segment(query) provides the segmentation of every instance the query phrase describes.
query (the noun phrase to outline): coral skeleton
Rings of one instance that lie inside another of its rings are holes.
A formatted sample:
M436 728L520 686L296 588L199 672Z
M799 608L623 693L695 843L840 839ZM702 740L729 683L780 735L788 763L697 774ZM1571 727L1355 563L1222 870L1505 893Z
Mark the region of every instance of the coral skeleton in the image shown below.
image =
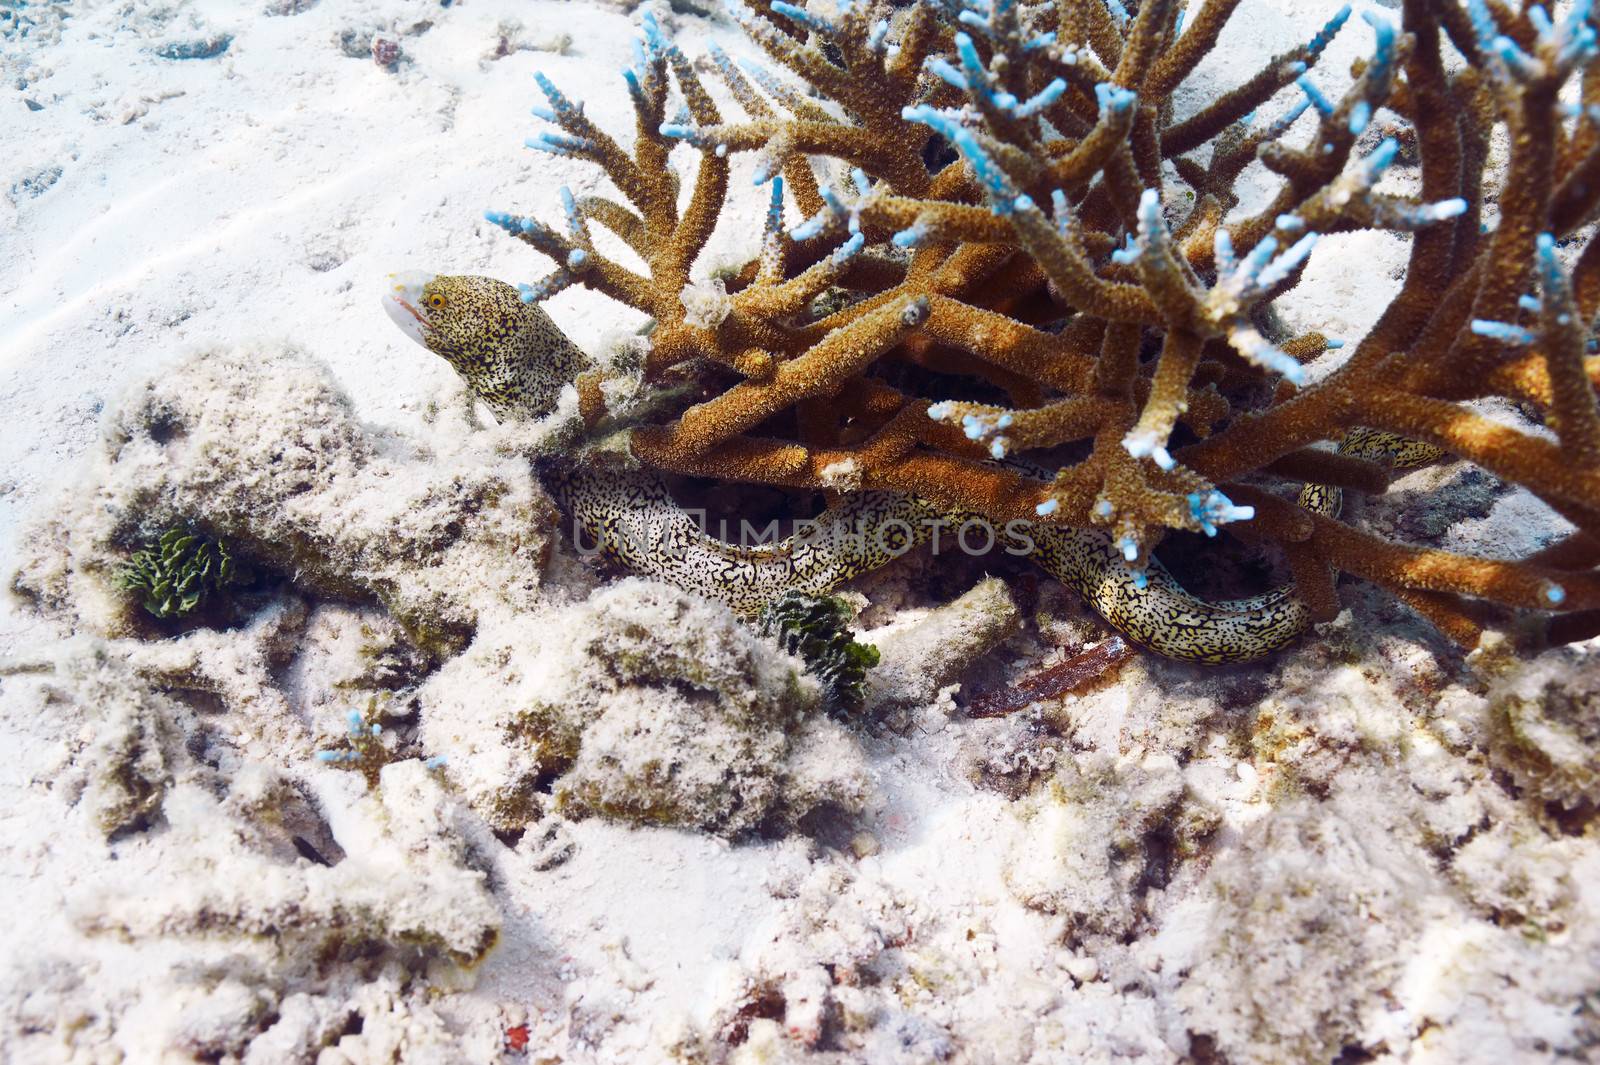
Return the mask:
M1011 0L930 0L903 8L865 0L801 7L777 0L730 1L730 10L769 63L692 62L646 13L634 65L621 72L637 118L630 146L599 127L546 76L533 148L595 163L618 195L561 195L563 227L500 211L488 219L555 262L555 271L519 290L529 303L581 284L652 316L645 381L697 381L699 400L632 428L633 458L660 471L805 489L838 489L837 470L850 469L852 489L903 492L952 510L1105 532L1139 573L1167 531L1226 532L1286 555L1298 595L1318 621L1337 614L1336 574L1349 573L1386 588L1464 644L1510 609L1565 612L1552 631L1591 633L1600 611L1600 360L1588 352L1600 302L1600 258L1586 228L1600 204L1600 83L1592 3L1582 0L1555 18L1539 7L1405 0L1399 12L1363 12L1373 48L1346 92L1334 95L1316 64L1351 12L1344 6L1316 36L1182 118L1174 95L1217 44L1236 2L1209 0L1187 19L1176 0L1019 5ZM1388 539L1292 502L1296 483L1382 492L1389 478L1379 451L1324 446L1367 430L1483 469L1532 493L1574 527L1565 539L1521 560L1474 557ZM1320 237L1367 229L1406 233L1412 251L1402 287L1364 337L1284 334L1273 303L1300 282ZM729 160L745 152L771 199L758 256L717 286L695 279L696 261L733 195ZM1265 207L1244 210L1238 180L1257 158L1277 182ZM1510 401L1544 424L1508 424L1485 415L1482 400ZM687 197L670 158L679 144L698 155ZM1511 147L1504 170L1489 166L1489 138L1503 124ZM595 244L595 224L621 238L637 266ZM578 382L587 418L604 416L604 389ZM1390 171L1414 167L1414 196L1391 191ZM1049 469L1036 475L1000 459L1029 452ZM1306 365L1338 347L1333 370L1313 380Z

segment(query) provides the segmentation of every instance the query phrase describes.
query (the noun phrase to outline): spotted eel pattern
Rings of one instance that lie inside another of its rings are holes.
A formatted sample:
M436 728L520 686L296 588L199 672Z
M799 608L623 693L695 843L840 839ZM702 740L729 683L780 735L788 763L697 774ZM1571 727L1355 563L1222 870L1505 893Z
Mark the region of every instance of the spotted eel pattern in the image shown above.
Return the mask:
M748 617L787 589L820 594L888 562L935 535L953 536L972 515L950 512L908 495L860 492L822 514L811 526L783 539L743 547L713 536L671 497L662 478L649 470L598 472L558 461L540 470L548 488L577 525L579 550L600 552L623 566L718 600ZM1142 578L1126 566L1108 535L1094 530L1030 523L1015 544L1049 574L1076 590L1106 622L1135 642L1168 658L1214 664L1245 661L1272 653L1296 639L1312 623L1307 608L1288 586L1242 600L1206 601L1192 595L1154 558ZM510 286L489 278L458 276L413 277L396 283L388 311L415 340L447 359L498 417L536 417L549 412L560 389L589 363L538 307L524 304ZM1389 460L1400 466L1420 465L1439 456L1436 448L1390 434L1357 428L1346 435L1339 451L1355 457ZM1336 515L1342 502L1336 486L1306 485L1299 502L1308 509ZM996 530L997 542L1006 547L1005 530Z

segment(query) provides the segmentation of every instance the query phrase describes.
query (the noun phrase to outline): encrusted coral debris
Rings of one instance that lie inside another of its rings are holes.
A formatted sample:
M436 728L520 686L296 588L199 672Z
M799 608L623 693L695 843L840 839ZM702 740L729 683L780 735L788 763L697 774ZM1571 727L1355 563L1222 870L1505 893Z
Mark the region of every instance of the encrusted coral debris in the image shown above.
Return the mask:
M1490 691L1490 746L1498 761L1532 798L1564 809L1591 813L1600 808L1600 690L1600 653L1572 648L1553 650L1503 676Z
M198 352L136 388L108 422L83 483L32 532L11 587L40 611L90 632L119 636L131 630L126 597L115 588L128 544L156 538L177 524L312 592L336 599L375 599L387 607L415 644L434 656L463 646L482 610L532 603L543 570L555 511L524 460L468 447L465 452L362 424L321 363L292 348L256 346ZM197 548L191 545L166 564L179 577Z
M630 146L614 138L541 73L543 127L527 145L598 165L620 196L563 194L564 232L522 215L492 211L489 220L556 261L556 271L521 291L529 302L584 284L656 319L644 372L653 381L699 374L705 398L632 431L632 453L643 463L679 473L813 489L889 489L1003 520L1024 518L1106 530L1138 566L1169 530L1226 531L1285 553L1300 595L1322 621L1338 613L1337 572L1382 584L1464 644L1505 608L1569 612L1564 639L1592 631L1600 614L1600 360L1586 350L1600 298L1600 257L1585 228L1600 206L1600 81L1590 0L1550 17L1541 7L1405 0L1398 12L1363 11L1373 49L1342 95L1315 68L1352 12L1342 7L1318 34L1187 114L1176 95L1217 44L1236 2L931 0L902 7L871 0L799 6L779 0L730 0L729 10L771 62L691 61L646 13L635 64L622 72L638 120ZM1413 439L1528 490L1576 528L1564 539L1525 559L1485 559L1389 540L1290 501L1297 482L1381 492L1384 467L1325 447L1360 429ZM1407 234L1412 251L1402 287L1365 336L1285 335L1273 303L1301 281L1319 237L1367 228ZM729 205L731 158L749 152L771 198L759 255L716 291L692 276L705 242ZM1238 181L1258 158L1276 185L1264 207L1247 208ZM1477 401L1500 398L1536 412L1542 426L1491 419ZM1040 476L999 459L1074 447ZM685 199L668 154L683 143L699 155ZM643 269L595 244L595 224L621 238ZM1503 125L1511 147L1505 167L1489 166L1490 137ZM1339 347L1335 369L1313 380L1305 365ZM702 78L708 71L727 92L715 99Z
M586 603L505 620L481 630L471 649L447 663L418 691L425 749L448 757L451 779L492 826L505 833L525 828L549 806L574 820L594 816L634 823L691 827L737 837L771 824L789 825L823 803L859 810L870 789L861 753L847 732L820 711L817 684L801 675L803 664L744 626L726 609L660 583L628 579L594 593Z

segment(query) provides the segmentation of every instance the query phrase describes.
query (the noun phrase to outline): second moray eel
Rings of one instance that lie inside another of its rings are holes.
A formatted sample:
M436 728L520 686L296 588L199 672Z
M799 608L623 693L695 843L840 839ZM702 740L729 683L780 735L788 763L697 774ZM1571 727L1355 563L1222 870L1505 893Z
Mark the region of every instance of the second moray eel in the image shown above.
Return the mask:
M596 471L558 462L541 472L560 505L609 556L627 568L714 598L749 617L787 589L819 594L895 558L931 535L935 524L952 532L970 518L909 496L878 492L857 494L821 516L809 533L758 546L736 546L710 536L672 499L662 478L651 471ZM1154 558L1142 575L1127 567L1108 536L1095 530L1036 524L1027 529L1029 556L1049 574L1076 590L1105 621L1138 644L1169 658L1215 664L1253 660L1289 644L1312 624L1308 610L1289 586L1247 599L1207 602L1192 595ZM593 364L537 305L525 304L514 287L488 277L397 274L384 308L408 335L449 363L499 419L540 418L553 410L562 389ZM1358 430L1347 435L1339 450L1356 457L1391 460L1398 466L1421 465L1439 456L1434 448L1389 434ZM1323 513L1338 513L1339 489L1308 484L1300 503Z

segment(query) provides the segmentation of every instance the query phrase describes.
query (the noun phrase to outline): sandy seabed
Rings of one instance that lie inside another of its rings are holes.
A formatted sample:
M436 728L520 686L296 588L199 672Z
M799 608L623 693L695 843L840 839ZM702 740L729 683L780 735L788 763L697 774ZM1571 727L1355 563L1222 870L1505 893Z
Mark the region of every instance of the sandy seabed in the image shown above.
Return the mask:
M1600 846L1591 814L1600 798L1600 649L1591 644L1520 660L1492 644L1465 660L1400 606L1347 583L1347 614L1268 663L1210 671L1138 657L1109 686L998 720L969 720L954 701L964 682L1068 655L1103 634L1092 614L1052 584L1026 597L976 569L943 600L926 594L926 556L864 582L866 638L884 651L869 697L887 726L870 733L826 718L798 664L714 606L648 580L601 580L574 557L514 429L470 425L452 372L401 337L377 306L385 273L414 266L532 281L546 266L481 219L486 207L558 217L556 187L596 188L589 166L523 150L538 68L615 132L632 128L622 81L638 11L548 0L0 1L0 558L11 593L0 615L0 810L0 1057L19 1062L658 1062L1531 1062L1600 1056ZM262 590L231 623L174 634L140 618L107 582L129 546L170 520L196 516L294 583ZM1412 473L1361 512L1370 526L1454 549L1525 552L1560 531L1525 494L1440 466ZM1327 238L1281 310L1294 327L1358 336L1395 288L1407 248L1390 234ZM1335 5L1314 0L1248 0L1196 83L1228 84L1321 25ZM568 289L549 311L591 352L642 323L597 294ZM661 11L687 52L751 50L725 16ZM753 193L730 207L701 266L747 257L765 197ZM1331 85L1366 45L1348 30L1319 67ZM350 711L361 714L360 762L321 762L317 752L350 748Z

